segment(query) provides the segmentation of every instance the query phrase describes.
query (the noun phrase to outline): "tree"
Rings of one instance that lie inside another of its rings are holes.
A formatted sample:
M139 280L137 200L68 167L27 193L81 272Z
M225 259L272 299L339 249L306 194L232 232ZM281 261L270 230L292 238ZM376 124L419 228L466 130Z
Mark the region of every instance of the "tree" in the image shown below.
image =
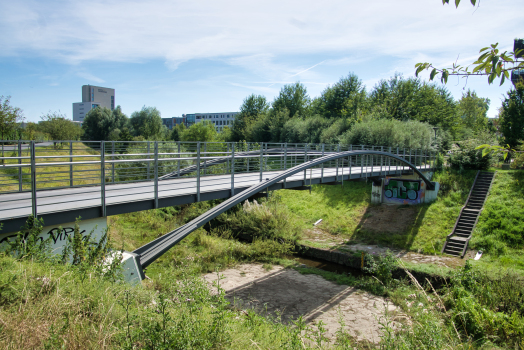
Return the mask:
M89 111L86 115L83 122L82 127L84 131L82 139L84 140L101 141L105 141L110 140L110 133L114 130L115 126L115 117L111 110L107 108L103 107L104 108L98 107ZM115 133L112 134L115 136Z
M514 148L521 144L522 140L524 140L524 84L520 83L516 85L515 89L511 89L507 94L502 104L502 110L499 119L500 131L502 132L504 139L504 144L508 144L510 148Z
M149 140L161 138L165 133L164 128L161 117L161 113L154 107L148 107L144 106L140 111L135 112L131 115L130 122L134 130L135 136L143 136L144 138Z
M364 107L366 100L366 92L365 87L355 74L350 74L346 77L342 77L337 83L330 87L327 87L314 102L314 112L328 118L343 118L357 114L357 110Z
M204 121L202 122L196 123L192 125L188 128L183 130L180 136L182 141L196 141L207 142L214 141L217 135L215 127L210 121Z
M69 119L64 115L57 112L49 112L48 114L41 116L41 121L39 125L41 130L45 133L47 133L52 140L78 140L82 134L82 130L79 124L76 123ZM55 147L60 145L55 142Z
M468 89L467 93L463 93L462 97L457 104L457 114L461 117L463 125L466 129L474 133L487 128L488 126L488 120L487 113L490 104L490 100L486 98L482 98L477 96L476 92Z
M265 97L261 95L255 95L253 94L245 98L240 108L240 112L236 115L232 125L231 132L231 141L238 142L238 141L247 140L247 130L250 125L263 114L268 111L269 105Z
M289 112L289 117L299 116L303 118L309 116L309 106L311 101L306 88L303 84L298 82L294 84L284 85L281 90L278 97L272 102L272 107L275 112L284 110L286 108Z
M5 140L18 126L23 120L22 110L20 108L11 106L10 103L10 96L5 97L0 95L0 135L2 140Z
M496 78L500 78L500 86L504 83L506 79L510 79L510 74L514 72L518 72L524 69L523 50L515 50L515 52L501 52L497 49L498 43L483 48L479 50L480 55L477 60L470 65L466 66L462 66L455 63L451 67L445 68L438 68L427 62L423 63L418 63L415 65L416 71L416 77L421 72L425 70L431 70L430 76L430 80L432 80L440 75L441 82L446 83L450 75L453 75L465 77L483 75L488 76L488 84L491 84ZM471 4L475 7L477 0L470 0ZM449 4L449 0L442 0L442 4ZM456 8L460 4L460 0L455 0ZM521 48L523 43L520 38Z
M380 113L387 118L391 118L403 121L412 120L428 123L434 126L439 126L455 134L460 126L460 120L456 114L455 103L452 96L447 89L431 84L423 83L419 78L411 78L405 79L400 74L397 74L388 80L382 80L375 86L370 95L370 103L373 107L373 110L380 110Z

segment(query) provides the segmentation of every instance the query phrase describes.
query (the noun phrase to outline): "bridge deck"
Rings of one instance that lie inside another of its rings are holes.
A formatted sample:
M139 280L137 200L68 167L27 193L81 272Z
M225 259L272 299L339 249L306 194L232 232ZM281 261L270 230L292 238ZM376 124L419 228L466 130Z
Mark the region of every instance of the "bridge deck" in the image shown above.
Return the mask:
M39 217L43 217L46 225L53 225L73 221L80 216L84 219L88 219L102 216L101 203L101 186L91 186L37 191L37 212ZM316 184L344 180L353 180L363 178L398 174L412 171L406 166L374 167L338 167L338 178L336 168L324 168L322 175L322 170L318 168L308 170L305 179L303 173L294 175L286 180L270 187L269 190L298 187L311 184ZM151 209L155 208L154 187L154 181L105 185L106 214L109 216L129 212ZM0 195L0 221L3 225L2 232L9 232L18 230L25 222L27 218L32 212L32 201L30 192L23 192ZM197 179L193 177L182 177L158 182L158 208L191 203L197 202ZM215 199L231 197L231 174L224 175L209 175L200 177L200 201ZM260 182L260 173L242 173L234 175L234 187L236 193ZM275 176L282 171L263 172L263 179ZM419 169L429 169L428 165L419 167Z

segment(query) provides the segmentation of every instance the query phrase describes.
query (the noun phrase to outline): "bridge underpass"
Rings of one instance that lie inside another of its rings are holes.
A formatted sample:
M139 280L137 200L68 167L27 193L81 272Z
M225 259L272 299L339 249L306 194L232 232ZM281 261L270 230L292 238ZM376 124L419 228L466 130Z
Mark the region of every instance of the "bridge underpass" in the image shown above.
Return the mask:
M434 154L428 151L401 149L383 151L385 147L305 144L272 144L176 142L131 142L127 143L54 141L56 145L63 143L62 147L36 148L34 142L12 146L12 154L2 157L4 173L0 175L0 222L3 226L1 233L18 231L30 215L43 218L46 225L59 225L66 222L72 222L80 216L83 220L214 199L226 199L266 180L284 175L289 168L329 155L333 157L309 167L302 173L294 173L264 187L261 191L288 188L301 188L312 184L331 183L412 173L414 168L427 171L433 167Z

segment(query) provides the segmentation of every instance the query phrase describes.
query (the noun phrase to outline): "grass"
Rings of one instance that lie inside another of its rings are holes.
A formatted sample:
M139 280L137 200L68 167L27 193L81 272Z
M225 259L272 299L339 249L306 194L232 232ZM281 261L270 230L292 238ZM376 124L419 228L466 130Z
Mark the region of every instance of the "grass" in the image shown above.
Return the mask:
M323 219L321 229L331 235L336 235L345 242L371 244L420 252L427 254L439 254L446 237L450 232L466 199L475 176L475 171L464 172L460 174L450 170L445 170L434 175L433 180L441 183L441 190L436 201L432 203L409 207L401 206L388 209L396 212L395 217L403 217L410 212L410 220L397 231L381 231L376 229L373 224L367 224L366 219L379 216L382 207L371 205L371 183L357 182L347 182L343 187L315 185L311 194L305 191L298 191L282 190L278 192L283 202L294 215L297 222L300 222L303 228L311 228L313 223L319 219Z
M482 259L474 263L485 268L497 270L502 269L510 269L522 274L524 270L524 185L524 172L519 170L498 170L490 194L487 199L470 243L471 248L485 251Z

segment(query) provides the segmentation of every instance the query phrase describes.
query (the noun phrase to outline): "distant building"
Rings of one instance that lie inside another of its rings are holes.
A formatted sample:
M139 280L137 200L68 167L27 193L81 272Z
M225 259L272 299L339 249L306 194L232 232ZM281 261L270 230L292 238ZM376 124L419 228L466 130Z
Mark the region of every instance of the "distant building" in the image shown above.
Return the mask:
M524 82L524 69L520 68L522 69L517 69L512 71L511 74L511 80L514 85L519 81L520 81ZM514 39L514 52L518 50L523 50L514 56L516 57L514 58L523 58L524 56L524 39Z
M162 118L162 124L168 128L170 130L172 130L173 126L173 119L175 118Z
M231 129L235 116L240 112L222 112L218 113L194 113L195 119L195 123L201 122L207 120L214 124L217 131L220 132L227 126Z
M205 113L183 114L182 117L162 118L163 125L164 125L170 130L177 125L181 124L185 124L186 127L189 127L194 124L206 120L212 123L217 131L220 132L224 129L225 126L229 126L231 128L235 116L239 112L222 112L218 113Z
M104 107L109 109L112 111L115 107L115 89L101 87L89 85L82 85L82 102L73 103L73 121L83 122L85 115L92 109L98 107Z

